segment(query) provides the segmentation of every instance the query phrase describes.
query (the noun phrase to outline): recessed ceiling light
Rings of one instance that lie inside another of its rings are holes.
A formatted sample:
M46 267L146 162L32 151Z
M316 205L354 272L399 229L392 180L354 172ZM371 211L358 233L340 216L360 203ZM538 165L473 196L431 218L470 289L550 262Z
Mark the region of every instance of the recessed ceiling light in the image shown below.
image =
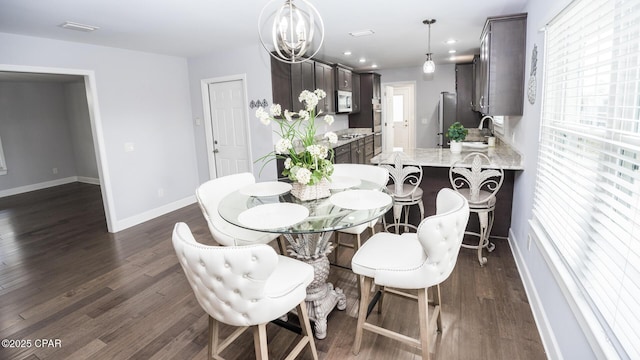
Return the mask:
M452 49L453 50L449 50L448 53L452 54L456 53L456 50Z
M362 63L366 62L366 59L365 58L361 58L360 57L359 62Z
M446 41L446 44L454 44L458 41L454 39L450 39Z
M456 60L456 57L455 56L451 56L449 59L449 60L454 61Z
M83 24L67 21L62 24L58 25L61 27L67 29L86 32L91 32L96 30L100 28L99 27L90 25Z
M370 67L374 68L378 68L378 65L376 64L372 64L372 66Z
M350 51L345 51L343 54L346 56L349 56L353 53Z
M356 31L348 33L352 36L357 37L366 36L374 34L374 31L369 29L366 30Z

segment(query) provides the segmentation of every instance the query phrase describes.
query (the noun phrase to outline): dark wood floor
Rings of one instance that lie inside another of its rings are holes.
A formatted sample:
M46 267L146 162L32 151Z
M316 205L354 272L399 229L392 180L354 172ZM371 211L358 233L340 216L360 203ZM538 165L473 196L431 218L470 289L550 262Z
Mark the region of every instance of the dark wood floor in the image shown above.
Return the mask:
M193 205L116 234L107 233L99 188L93 185L76 183L0 199L0 339L23 340L24 348L0 348L0 359L206 359L207 317L197 303L175 256L170 239L173 225L180 220L189 224L200 242L214 244L198 207ZM455 272L442 286L443 333L432 337L435 342L432 355L436 359L546 359L527 299L507 242L498 241L496 250L488 256L488 264L480 269L473 251L462 249ZM330 280L345 291L348 300L346 311L334 310L329 318L327 339L316 341L321 359L420 359L417 349L365 332L362 351L358 357L351 354L358 305L355 276L348 270L333 266ZM381 320L374 311L370 318L412 336L417 335L417 305L409 300L388 296ZM271 323L268 327L271 357L278 359L293 346L294 334ZM254 359L251 333L247 332L223 354L228 359ZM58 347L43 347L40 339L60 340ZM339 261L348 264L351 250L343 250ZM307 350L299 358L310 359L312 354Z

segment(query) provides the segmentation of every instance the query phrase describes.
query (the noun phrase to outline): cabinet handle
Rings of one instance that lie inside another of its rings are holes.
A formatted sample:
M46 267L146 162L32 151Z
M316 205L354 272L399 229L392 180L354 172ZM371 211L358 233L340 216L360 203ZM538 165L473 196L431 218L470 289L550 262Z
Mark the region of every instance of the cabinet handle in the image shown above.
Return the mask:
M347 87L348 87L348 81L346 80L344 80L344 86Z
M483 94L480 98L480 108L484 108L485 107L484 104L484 97Z

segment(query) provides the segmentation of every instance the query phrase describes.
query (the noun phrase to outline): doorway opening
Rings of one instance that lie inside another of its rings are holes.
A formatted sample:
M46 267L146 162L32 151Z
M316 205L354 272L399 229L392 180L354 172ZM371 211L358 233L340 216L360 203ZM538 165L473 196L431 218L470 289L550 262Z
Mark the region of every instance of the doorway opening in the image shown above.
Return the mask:
M93 71L85 70L77 70L61 68L38 67L14 65L0 65L0 72L5 73L7 77L12 77L16 82L20 79L33 79L38 78L42 81L60 81L61 78L70 78L77 79L85 85L81 96L86 96L86 100L89 124L90 130L86 131L91 133L100 188L106 221L107 229L110 232L115 232L114 226L116 218L113 211L114 207L114 201L112 196L111 185L108 174L105 159L105 149L103 133L99 110L97 92L95 85L95 75ZM55 185L55 181L35 185L19 187L16 191L19 193L36 189ZM56 168L52 168L53 173L56 174Z
M242 172L253 172L253 162L251 156L251 143L249 119L247 107L246 74L221 77L201 80L201 86L203 105L203 111L205 119L205 135L207 147L207 155L210 179Z
M387 152L397 150L410 149L415 148L416 138L416 101L415 96L416 90L416 86L415 82L396 82L383 84L384 91L383 128L383 151Z

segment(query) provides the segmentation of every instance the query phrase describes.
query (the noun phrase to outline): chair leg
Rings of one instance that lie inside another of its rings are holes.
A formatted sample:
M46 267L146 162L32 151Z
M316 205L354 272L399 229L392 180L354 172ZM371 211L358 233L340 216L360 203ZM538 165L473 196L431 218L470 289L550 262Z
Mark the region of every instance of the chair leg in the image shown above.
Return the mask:
M440 286L438 283L436 286L436 290L434 296L434 301L433 301L436 308L439 309L435 315L436 317L436 325L437 323L436 329L438 332L442 332L442 318L440 309L441 303L441 295Z
M409 211L411 206L410 205L406 205L408 206L405 206L405 218L404 223L407 224L409 223ZM407 232L409 231L409 229L406 225L404 231Z
M286 245L285 241L286 241L282 235L279 235L277 239L278 245L281 255L286 256L287 254L286 249Z
M488 244L487 228L488 228L488 212L478 212L479 224L479 240L477 252L478 260L481 267L487 262L487 258L482 255L483 248Z
M379 288L380 294L380 296L377 303L377 310L378 314L381 314L382 312L383 302L385 295L385 288L384 286L380 286Z
M218 348L219 331L218 330L218 322L209 315L209 322L208 320L209 328L208 354L208 359L213 359L219 355Z
M372 283L372 279L368 277L360 276L364 278L361 288L360 300L357 323L356 334L353 346L353 354L358 356L361 346L362 339L363 333L363 326L366 319L369 300L370 289Z
M334 256L334 263L337 264L339 256L338 257L338 253L340 246L340 232L336 231L335 233L334 231L335 237Z
M428 300L427 287L418 291L419 320L420 334L420 342L422 353L422 358L428 360L430 359L429 346L429 333L428 304Z
M299 316L300 326L301 326L303 335L308 338L309 345L311 349L313 358L314 360L318 360L318 356L313 334L312 331L305 301L303 300L297 307L298 312Z
M266 328L266 324L260 324L255 326L253 331L254 335L254 344L255 350L256 360L268 360L268 352L267 341Z
M490 236L492 229L495 215L493 210L490 210L488 214L488 226L486 236L488 243L487 249L490 253L491 252L495 249L495 244L493 244L490 240Z
M421 199L418 203L419 208L420 212L420 220L423 220L424 218L424 205L422 200Z

